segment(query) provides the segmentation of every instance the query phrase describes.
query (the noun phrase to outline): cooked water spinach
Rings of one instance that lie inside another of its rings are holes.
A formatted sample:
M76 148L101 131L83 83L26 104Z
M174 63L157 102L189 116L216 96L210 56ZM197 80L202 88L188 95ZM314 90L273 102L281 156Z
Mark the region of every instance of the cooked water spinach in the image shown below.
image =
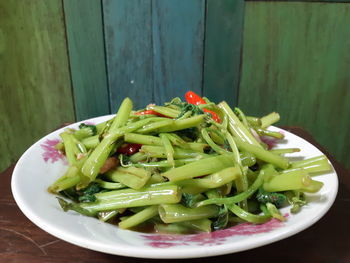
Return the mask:
M314 193L322 189L323 183L315 180L313 176L330 170L331 166L325 155L291 163L283 154L301 151L297 148L281 149L269 149L259 136L268 136L278 140L284 137L282 133L266 129L280 119L279 114L274 112L260 118L245 115L241 109L237 108L232 109L225 101L216 104L190 91L185 94L186 102L177 97L161 106L152 104L141 110L133 111L133 102L128 98L124 99L115 116L106 122L97 125L85 124L80 125L78 130L67 129L60 134L62 141L55 147L66 155L69 166L63 175L47 188L49 192L59 195L58 201L64 211L71 210L84 215L98 218L102 221L117 223L122 229L136 229L140 226L147 224L155 231L170 233L191 233L201 231L209 232L230 226L234 222L263 223L273 218L284 221L285 219L278 209L291 205L291 212L296 213L306 204L305 193Z

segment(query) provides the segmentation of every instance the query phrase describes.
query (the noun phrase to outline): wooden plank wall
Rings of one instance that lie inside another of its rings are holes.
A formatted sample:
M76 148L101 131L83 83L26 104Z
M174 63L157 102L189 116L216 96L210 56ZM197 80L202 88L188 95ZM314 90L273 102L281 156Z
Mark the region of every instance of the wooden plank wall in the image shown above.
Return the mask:
M307 3L285 2L247 2L245 18L242 75L239 93L239 106L250 114L263 114L274 110L280 112L282 117L280 125L298 125L304 127L341 162L350 168L350 142L348 138L350 131L350 76L349 72L350 58L350 3Z
M205 0L194 0L190 1L184 0L177 1L167 0L115 0L103 0L107 62L111 107L113 113L124 97L129 96L134 102L136 107L143 107L151 102L162 103L176 96L182 96L186 91L191 89L201 94L202 90L202 77L204 38L204 24Z
M152 37L151 33L152 29L151 20L151 0L103 0L103 7L105 31L106 54L109 84L111 112L115 112L123 99L128 96L141 108L145 103L153 101L153 74L152 51Z
M101 1L93 0L63 0L64 5L65 21L69 54L70 69L71 73L73 89L75 111L77 120L81 120L97 116L105 115L109 113L109 99L105 61L104 42Z
M191 90L201 94L202 90L202 73L204 41L205 1L201 0L180 0L176 1L170 0L152 0L152 19L153 33L152 31L154 62L153 61L154 91L154 103L163 103L170 100L175 97L183 97L186 91Z
M60 0L40 1L25 1L8 0L0 2L0 17L1 21L0 28L0 171L4 170L8 165L16 160L33 142L60 125L65 122L74 120L73 102L71 98L71 88L65 37L62 3Z
M350 60L349 46L350 4L342 3L289 2L229 0L67 0L33 1L8 0L0 2L0 19L0 170L5 168L18 157L33 142L64 122L83 119L114 112L123 98L128 95L135 101L135 107L141 107L150 102L162 103L189 90L193 90L205 95L216 101L225 99L236 105L239 99L239 105L250 114L262 114L274 110L279 111L283 118L281 124L298 125L305 127L340 160L350 168L350 146L346 136L350 132L349 113L349 90L350 76L347 71ZM243 45L241 75L240 70L242 41ZM242 34L244 20L244 37Z
M234 1L230 0L207 0L206 17L205 44L204 75L203 94L213 101L218 102L225 100L232 106L237 105L240 73L241 51L243 35L243 30L244 10L245 4L244 0L238 0Z
M224 93L217 93L217 87L231 93L234 100L239 78L237 62L239 57L244 0L235 1L225 0L219 3L211 0L83 0L32 1L28 3L18 0L1 1L0 8L1 27L0 34L0 66L7 67L0 71L1 96L0 101L1 139L0 150L7 153L0 157L0 170L18 158L25 149L36 140L64 122L84 119L114 112L124 97L129 96L135 101L135 107L142 107L151 102L162 103L176 96L182 96L188 90L193 90L202 95L203 90L218 100L222 98ZM219 69L204 80L203 72L227 67L222 76ZM11 133L15 126L16 131L25 133L16 140L17 133ZM224 44L219 43L217 37L225 38ZM221 50L220 56L213 55L217 50ZM221 11L225 14L226 19L221 17ZM205 39L205 30L208 34Z
M237 94L239 79L240 49L241 49L244 6L244 0L235 1L227 0L221 1L203 0L181 1L165 0L103 0L107 66L109 82L111 109L113 113L124 97L129 96L133 99L136 107L143 107L150 102L162 103L176 96L182 96L188 90L209 94L215 100L219 101L225 97L225 93L229 94L233 103L237 103ZM218 88L223 92L217 92Z

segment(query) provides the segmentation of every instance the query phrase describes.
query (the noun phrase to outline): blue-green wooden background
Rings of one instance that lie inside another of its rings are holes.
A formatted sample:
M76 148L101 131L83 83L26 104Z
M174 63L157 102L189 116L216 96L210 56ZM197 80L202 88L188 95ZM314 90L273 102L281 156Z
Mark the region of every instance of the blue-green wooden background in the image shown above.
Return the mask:
M64 0L68 45L75 103L75 113L78 120L115 111L123 98L129 96L134 102L136 108L143 107L150 102L163 103L177 96L182 97L187 90L192 90L217 102L225 99L232 105L239 105L247 114L262 115L275 110L282 114L281 125L298 125L305 128L349 167L350 144L347 139L350 132L350 121L345 120L350 112L347 101L350 97L350 78L345 69L347 64L350 69L350 57L346 47L350 42L350 3L340 3L336 1L265 1L217 0ZM338 94L342 94L341 100L337 99Z
M241 46L244 5L244 0L225 0L219 1L207 0L160 0L64 0L64 4L71 73L74 95L76 116L79 120L115 111L122 99L128 95L133 101L136 107L142 107L151 102L162 103L176 96L182 96L189 89L201 94L205 93L214 100L223 100L228 94L230 103L236 103L239 73L239 59ZM222 12L229 21L221 25L214 21ZM220 60L212 56L215 49L219 50ZM220 93L216 92L217 87L221 89Z
M32 1L8 0L0 2L0 172L16 160L31 144L63 123L81 120L115 112L122 98L129 96L134 102L136 109L152 102L160 104L176 96L182 97L187 90L193 90L217 102L224 100L243 109L247 114L262 115L274 110L282 114L280 125L297 125L305 128L340 161L350 169L350 144L348 138L350 131L350 51L350 0L259 1L229 0L38 0Z

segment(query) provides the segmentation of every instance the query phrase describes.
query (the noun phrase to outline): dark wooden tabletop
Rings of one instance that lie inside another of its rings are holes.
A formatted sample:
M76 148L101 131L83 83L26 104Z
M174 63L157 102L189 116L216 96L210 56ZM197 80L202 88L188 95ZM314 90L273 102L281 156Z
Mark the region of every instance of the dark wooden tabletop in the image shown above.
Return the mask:
M300 128L294 127L284 127L311 142L328 155L332 162L338 174L340 182L338 195L332 208L323 218L311 227L296 235L275 243L251 250L222 256L199 259L173 260L174 261L189 262L193 263L198 262L284 262L350 262L350 173L339 163L322 149L307 132ZM58 239L43 231L26 218L18 208L13 198L10 188L11 177L14 164L0 174L0 262L62 262L66 263L91 262L162 262L162 260L140 259L110 255L82 248Z

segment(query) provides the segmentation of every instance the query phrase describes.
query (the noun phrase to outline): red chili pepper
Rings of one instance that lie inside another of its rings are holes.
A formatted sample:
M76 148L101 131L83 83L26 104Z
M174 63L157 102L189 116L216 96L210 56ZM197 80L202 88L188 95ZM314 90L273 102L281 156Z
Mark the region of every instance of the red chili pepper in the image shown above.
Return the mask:
M119 149L118 147L117 152L118 153L129 155L132 155L139 151L142 146L141 144L126 144L122 145Z
M206 101L198 95L192 91L188 91L185 95L186 101L190 104L198 105L202 104L206 104Z
M168 117L164 115L157 112L153 110L144 110L146 111L136 112L135 115L156 115L162 117Z
M201 97L192 91L187 91L185 95L186 100L189 104L200 105L202 104L206 104L206 101ZM204 108L203 111L211 114L213 120L219 123L221 122L220 118L218 116L215 112Z
M205 108L202 110L207 113L210 113L212 117L213 120L219 123L221 122L221 121L217 114L213 111L209 110Z

